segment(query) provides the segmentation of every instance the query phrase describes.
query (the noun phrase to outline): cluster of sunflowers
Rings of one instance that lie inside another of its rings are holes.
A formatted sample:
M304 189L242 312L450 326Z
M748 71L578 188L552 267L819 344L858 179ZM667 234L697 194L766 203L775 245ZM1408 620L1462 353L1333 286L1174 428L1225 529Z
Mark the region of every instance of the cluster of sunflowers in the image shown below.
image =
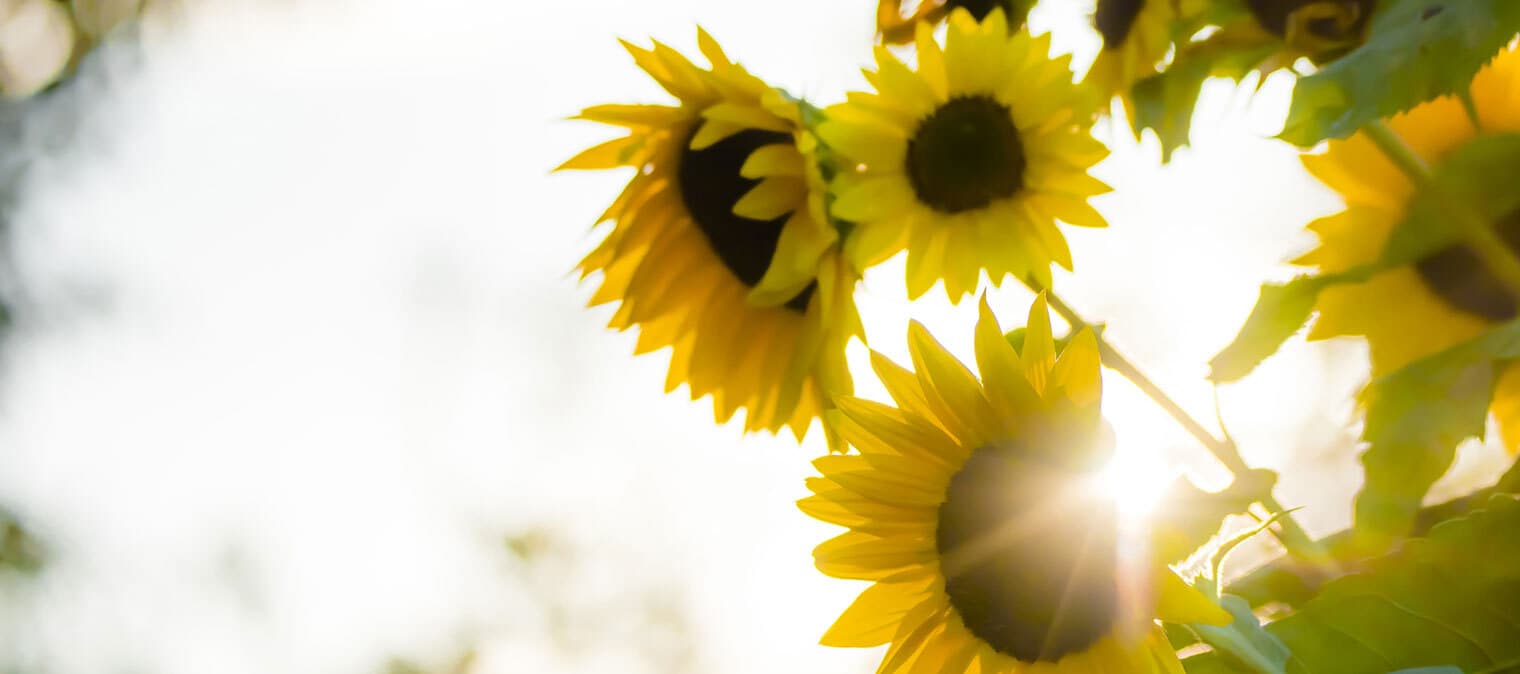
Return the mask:
M895 0L882 0L871 88L822 109L772 87L729 58L710 35L698 31L705 68L665 45L625 45L636 63L680 103L673 105L603 105L584 109L579 118L626 128L629 133L576 154L562 169L634 168L633 177L601 218L613 228L579 266L584 278L600 276L591 304L618 303L611 328L638 327L637 353L671 348L667 392L686 384L693 400L710 395L719 423L744 410L744 431L790 429L799 441L817 420L831 452L817 461L802 511L849 530L815 549L817 568L830 576L874 582L821 639L827 646L887 648L879 672L1182 672L1174 646L1157 621L1183 625L1247 671L1285 671L1249 639L1228 631L1243 621L1219 596L1216 577L1186 582L1168 567L1198 547L1162 524L1137 559L1120 551L1116 506L1093 482L1106 457L1099 441L1100 366L1121 358L1050 292L1052 263L1072 269L1071 254L1059 225L1105 227L1104 217L1088 203L1111 188L1088 173L1108 152L1090 132L1096 119L1125 110L1133 123L1146 85L1209 53L1203 76L1225 74L1218 53L1259 72L1329 63L1360 45L1379 7L1376 0L1098 0L1093 18L1103 49L1084 79L1024 24L1031 0L926 0L906 15ZM1473 339L1517 317L1516 288L1492 260L1513 255L1480 251L1468 240L1450 240L1400 264L1383 264L1385 246L1447 158L1520 129L1520 57L1511 46L1455 96L1435 99L1304 159L1310 171L1344 196L1347 210L1309 225L1323 243L1296 262L1320 270L1303 312L1320 311L1310 337L1365 336L1377 377ZM1016 339L982 300L974 337L976 375L915 322L908 330L911 370L873 352L869 361L893 403L856 398L844 348L865 334L853 298L863 271L905 250L907 294L915 299L940 283L953 303L976 293L984 272L994 286L1011 276L1038 294ZM1507 192L1478 197L1472 214L1494 224L1483 229L1510 251L1520 251L1520 196L1510 173ZM1492 405L1510 445L1520 441L1520 368L1503 369ZM1299 536L1284 541L1310 562L1326 557L1288 518L1267 521ZM1048 307L1055 306L1076 330L1067 340L1053 339ZM1268 487L1255 501L1279 512ZM1274 313L1266 292L1257 313Z

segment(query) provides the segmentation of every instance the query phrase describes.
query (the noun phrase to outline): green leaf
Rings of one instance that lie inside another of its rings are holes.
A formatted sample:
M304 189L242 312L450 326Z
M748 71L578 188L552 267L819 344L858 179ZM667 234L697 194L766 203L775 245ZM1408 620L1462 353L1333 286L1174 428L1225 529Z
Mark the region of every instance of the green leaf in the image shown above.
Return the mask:
M13 570L28 574L36 573L45 563L46 553L39 541L15 519L4 511L0 511L0 569Z
M1218 492L1209 492L1199 489L1184 477L1178 477L1166 488L1151 514L1153 525L1153 552L1160 558L1170 562L1181 562L1192 555L1218 532L1225 519L1231 515L1247 512L1252 504L1262 502L1270 496L1277 479L1276 473L1263 469L1255 469L1236 476L1228 487ZM1218 574L1209 577L1218 579Z
M1373 382L1362 396L1368 412L1363 437L1369 447L1361 458L1367 478L1356 502L1357 548L1377 552L1407 533L1429 487L1449 469L1458 443L1483 434L1494 385L1503 361L1520 357L1520 328L1515 323L1503 325L1478 338L1422 360ZM1513 188L1513 167L1520 164L1520 134L1503 134L1463 147L1446 159L1434 176L1437 183L1449 196L1465 201L1491 219L1520 207L1520 192ZM1408 264L1452 243L1449 223L1440 200L1428 194L1417 197L1406 220L1394 231L1378 265L1384 267Z
M1486 134L1481 141L1464 144L1442 159L1432 175L1440 190L1426 190L1417 195L1411 204L1405 219L1394 230L1380 255L1379 266L1385 268L1411 264L1438 250L1456 244L1460 233L1450 220L1449 210L1441 195L1473 205L1480 214L1494 222L1520 208L1520 190L1515 190L1514 171L1520 164L1520 133Z
M1202 86L1209 78L1218 77L1239 81L1278 48L1272 44L1239 45L1223 40L1224 34L1217 34L1213 38L1180 48L1172 64L1163 72L1140 81L1132 87L1131 96L1134 106L1131 124L1137 136L1147 129L1153 130L1161 141L1163 163L1169 162L1175 149L1189 145L1191 121Z
M1255 674L1253 671L1231 661L1217 652L1210 651L1185 658L1182 662L1187 674Z
M1390 674L1465 674L1460 668L1448 666L1438 666L1436 667L1423 667L1399 670Z
M1233 616L1234 622L1227 626L1191 625L1201 639L1215 650L1211 653L1185 660L1186 671L1192 674L1204 672L1283 672L1291 654L1288 647L1276 636L1264 629L1245 600L1232 595L1226 595L1221 598L1221 606Z
M1297 83L1282 139L1307 148L1326 138L1345 138L1371 120L1387 117L1434 98L1465 90L1475 73L1520 31L1520 3L1513 0L1386 0L1370 24L1364 44Z
M1520 535L1520 503L1514 496L1498 496L1491 499L1486 510L1436 526L1427 538L1410 540L1395 553L1371 562L1365 572L1332 581L1297 613L1269 625L1267 629L1291 650L1287 673L1379 674L1406 668L1447 667L1469 672L1500 671L1520 658Z
M1210 361L1210 378L1214 382L1230 382L1243 378L1291 337L1308 321L1320 292L1333 285L1365 281L1377 270L1374 266L1368 265L1338 273L1298 277L1285 284L1263 284L1257 302L1234 340Z
M1501 360L1520 358L1520 320L1493 329L1478 338L1426 358L1374 381L1364 393L1367 415L1363 436L1369 447L1361 459L1366 475L1364 485L1356 500L1355 517L1362 548L1376 551L1408 532L1427 490L1451 465L1457 444L1469 438L1482 436Z

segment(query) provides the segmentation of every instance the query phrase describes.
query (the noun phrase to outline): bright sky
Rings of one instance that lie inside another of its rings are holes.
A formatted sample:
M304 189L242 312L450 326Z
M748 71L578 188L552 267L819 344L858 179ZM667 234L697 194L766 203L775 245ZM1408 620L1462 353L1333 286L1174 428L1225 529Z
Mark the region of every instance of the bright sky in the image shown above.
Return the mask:
M665 356L629 357L634 336L603 330L610 309L589 310L569 270L598 237L587 229L626 175L550 175L553 165L613 131L562 119L595 102L663 100L614 39L656 37L691 52L699 20L734 56L769 81L824 103L865 85L857 70L869 59L873 1L722 3L696 1L552 3L350 1L204 5L173 31L151 30L140 49L118 44L82 75L78 97L41 111L27 125L37 158L12 221L21 280L37 302L22 330L4 346L0 398L0 495L54 545L53 565L32 584L4 588L0 663L71 672L365 674L400 656L441 668L466 648L479 648L473 672L866 672L878 654L824 649L815 640L861 587L814 572L810 549L833 533L792 507L821 448L712 426L708 403L661 395ZM1258 97L1214 85L1197 117L1197 148L1158 170L1155 147L1100 129L1116 153L1098 172L1119 191L1098 201L1110 231L1068 230L1080 275L1058 277L1058 289L1197 415L1213 417L1204 364L1245 318L1259 281L1291 274L1280 262L1310 245L1302 224L1338 207L1272 135L1286 105L1286 82L1272 81ZM1358 472L1348 444L1361 347L1293 343L1248 382L1222 391L1224 415L1253 463L1298 469L1279 492L1320 533L1345 525ZM1107 378L1105 409L1116 431L1121 472L1149 485L1182 470L1216 486L1224 476L1207 455L1119 378ZM900 259L868 275L860 300L875 349L901 356L908 315L926 322L946 344L968 356L975 304L950 307L937 292L912 307L905 303ZM1078 3L1035 15L1036 29L1058 26L1062 49L1092 50ZM994 292L994 307L1012 323L1027 311L1027 292ZM81 124L61 142L45 141L76 108ZM525 560L507 552L507 536L529 551Z

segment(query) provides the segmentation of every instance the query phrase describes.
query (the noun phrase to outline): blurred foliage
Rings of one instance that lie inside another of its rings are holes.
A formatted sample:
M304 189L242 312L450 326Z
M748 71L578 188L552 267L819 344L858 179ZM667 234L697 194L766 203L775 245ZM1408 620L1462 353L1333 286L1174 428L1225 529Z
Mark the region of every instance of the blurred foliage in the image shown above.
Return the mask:
M1432 98L1464 91L1478 70L1520 31L1520 4L1511 0L1384 0L1362 45L1319 71L1298 80L1282 138L1307 148L1324 139L1347 137L1369 122L1404 111Z
M1513 496L1495 496L1479 512L1435 526L1428 537L1410 540L1398 550L1369 564L1364 572L1334 580L1295 613L1269 624L1265 630L1292 651L1285 672L1385 672L1424 667L1452 667L1464 672L1506 672L1520 666L1520 566L1513 561L1520 557L1520 502ZM1188 672L1254 672L1216 651L1186 660Z
M1146 129L1154 130L1161 143L1163 162L1169 162L1176 149L1189 145L1193 114L1204 83L1213 77L1239 81L1255 70L1277 50L1277 45L1254 42L1239 45L1217 38L1181 46L1173 64L1163 72L1140 81L1132 88L1133 110L1132 124L1137 134Z
M1280 604L1290 607L1298 606L1311 599L1323 583L1331 579L1322 570L1293 557L1281 557L1227 584L1226 591L1241 596L1257 607ZM1520 463L1513 463L1507 472L1490 486L1451 500L1427 506L1418 511L1410 528L1402 533L1407 537L1422 537L1441 522L1462 517L1483 506L1495 495L1520 494ZM1357 572L1367 561L1359 557L1358 548L1361 544L1357 530L1348 529L1323 538L1319 543L1340 563L1342 572Z
M39 541L17 520L5 512L0 511L0 568L31 574L35 573L41 569L45 561L45 550Z
M1362 456L1366 481L1356 500L1356 526L1361 535L1361 546L1371 551L1385 547L1410 527L1428 489L1450 468L1458 444L1471 437L1482 437L1501 361L1520 356L1520 322L1512 322L1470 342L1423 360L1373 382L1365 394L1367 415L1363 437L1369 446Z
M1520 323L1509 323L1467 343L1421 360L1371 383L1361 398L1368 415L1362 438L1368 445L1362 459L1367 479L1355 505L1361 548L1368 553L1383 549L1408 530L1428 490L1451 466L1458 443L1483 435L1497 374L1506 361L1520 356ZM1266 284L1258 301L1236 338L1212 362L1212 378L1226 382L1244 377L1308 320L1319 292L1333 284L1362 282L1384 269L1408 264L1454 243L1455 230L1449 223L1447 200L1457 198L1489 218L1520 208L1520 193L1513 189L1513 167L1520 164L1520 135L1504 134L1461 148L1444 160L1433 175L1435 189L1422 191L1388 241L1376 263L1343 272L1301 277L1283 285Z
M475 669L476 654L471 651L463 654L455 661L441 668L430 668L407 659L395 659L386 664L383 674L468 674Z
M1483 214L1493 217L1520 207L1520 191L1513 190L1512 167L1520 163L1520 134L1493 134L1482 143L1464 146L1445 159L1432 175L1439 189L1423 191L1411 206L1407 217L1395 228L1376 262L1339 272L1301 276L1284 284L1264 283L1258 300L1234 340L1210 361L1212 381L1229 382L1243 378L1309 321L1320 292L1333 285L1364 282L1383 270L1411 263L1452 243L1457 230L1451 226L1445 199L1456 198L1479 207Z
M1219 603L1235 618L1231 625L1220 627L1204 625L1191 626L1198 638L1214 649L1207 655L1187 659L1184 663L1189 674L1237 672L1236 667L1242 667L1244 671L1285 671L1292 654L1288 647L1275 635L1263 627L1247 601L1232 595L1224 595Z
M1228 383L1244 378L1302 328L1311 316L1320 291L1337 284L1365 281L1377 270L1379 266L1364 266L1344 272L1301 276L1283 284L1268 283L1262 285L1258 299L1236 337L1210 361L1210 379L1218 383Z
M1323 0L1319 2L1264 2L1260 0L1218 0L1205 4L1206 10L1179 22L1175 53L1163 72L1137 82L1129 93L1132 102L1131 123L1137 135L1149 128L1160 139L1164 161L1169 161L1175 149L1188 145L1193 111L1204 81L1217 77L1240 82L1255 71L1260 85L1267 74L1284 69L1310 69L1298 81L1281 138L1307 148L1325 139L1347 137L1365 124L1432 99L1461 91L1484 64L1520 30L1520 4L1509 0ZM1284 15L1282 27L1263 25L1259 6ZM1375 6L1375 13L1368 22L1362 8ZM1316 65L1295 65L1297 58Z
M587 651L604 641L632 644L637 655L654 671L677 673L697 671L696 646L682 588L658 583L629 583L588 593L583 579L591 577L618 578L628 560L591 552L558 530L536 527L504 537L503 546L508 555L508 572L520 578L544 621L549 641L561 652L569 656Z
M1185 478L1178 478L1163 493L1152 514L1156 532L1154 545L1160 546L1162 558L1179 562L1191 555L1214 537L1228 516L1247 513L1251 506L1269 498L1278 476L1271 471L1259 469L1235 477L1229 487L1217 492L1209 492L1199 489Z

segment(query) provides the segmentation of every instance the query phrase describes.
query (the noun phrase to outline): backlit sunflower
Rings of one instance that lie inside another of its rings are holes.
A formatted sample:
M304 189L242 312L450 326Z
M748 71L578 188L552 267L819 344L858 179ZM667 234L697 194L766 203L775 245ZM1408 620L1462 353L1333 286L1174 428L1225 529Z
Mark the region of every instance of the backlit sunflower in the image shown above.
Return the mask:
M1284 43L1286 49L1273 63L1287 67L1295 58L1304 57L1316 62L1324 62L1339 57L1359 44L1372 14L1377 7L1378 0L1245 0L1256 28Z
M877 71L866 73L876 93L851 92L846 103L831 106L817 133L855 171L842 170L834 179L833 215L856 224L845 245L845 254L859 269L881 261L906 246L908 294L916 299L941 279L953 302L973 291L984 268L996 284L1007 274L1048 285L1052 260L1070 269L1070 251L1055 222L1102 228L1106 223L1087 200L1110 189L1086 172L1108 153L1089 133L1093 100L1072 82L1068 56L1049 59L1049 36L1032 37L1023 29L1010 36L1002 10L994 10L980 23L962 8L951 14L944 47L937 44L928 25L919 24L916 35L917 70L912 70L883 47L876 50Z
M843 647L890 645L879 672L889 674L1166 672L1180 674L1181 666L1154 619L1225 624L1230 617L1148 554L1121 550L1115 503L1096 484L1095 475L1104 457L1094 441L1099 427L1100 378L1097 342L1089 329L1079 333L1057 358L1043 295L1032 306L1022 354L1011 346L984 300L976 329L975 351L980 380L914 322L909 331L912 373L873 352L871 363L897 405L893 406L843 396L834 413L837 430L860 454L823 457L814 463L823 475L807 481L814 495L798 503L804 513L851 530L818 546L814 554L818 569L833 577L874 581L825 634L822 644Z
M710 394L720 423L745 408L745 431L791 429L799 440L834 395L853 389L844 359L845 341L862 332L851 294L858 276L837 252L837 232L824 216L824 185L811 155L817 141L801 127L799 105L729 60L713 39L699 29L699 45L712 67L703 70L663 43L647 49L624 43L638 65L681 102L677 105L603 105L586 109L578 117L627 128L629 134L586 150L560 167L576 169L635 168L635 176L600 220L614 223L605 240L578 265L584 277L600 271L602 280L590 304L621 303L610 324L617 329L640 326L636 354L672 347L667 391L687 383L693 399Z
M1331 287L1322 293L1316 305L1320 316L1309 334L1311 340L1346 335L1364 335L1369 343L1373 377L1389 373L1417 360L1476 337L1497 323L1517 318L1516 302L1466 247L1455 246L1433 253L1415 263L1381 273L1365 283ZM1346 210L1311 223L1308 227L1320 237L1320 245L1294 262L1332 273L1376 260L1394 227L1401 221L1416 196L1416 186L1366 137L1360 134L1343 141L1331 141L1325 154L1303 158L1307 169L1344 198ZM1431 101L1389 121L1389 127L1430 164L1438 167L1444 157L1491 134L1520 132L1520 53L1508 49L1473 79L1470 92L1481 133L1461 101L1450 97ZM1500 379L1491 408L1508 447L1520 447L1520 368L1509 367ZM1502 216L1497 224L1500 235L1512 247L1520 251L1520 210Z
M1094 25L1102 38L1102 48L1085 78L1085 82L1093 85L1106 94L1125 94L1135 82L1158 73L1158 67L1172 47L1174 22L1185 12L1192 13L1199 0L1098 0L1094 17Z
M885 44L901 44L913 41L917 23L938 24L954 9L963 8L970 12L975 19L982 20L994 9L1001 9L1009 19L1010 28L1017 29L1024 21L1035 0L922 0L910 15L904 16L902 12L902 0L878 0L877 25L879 39Z

